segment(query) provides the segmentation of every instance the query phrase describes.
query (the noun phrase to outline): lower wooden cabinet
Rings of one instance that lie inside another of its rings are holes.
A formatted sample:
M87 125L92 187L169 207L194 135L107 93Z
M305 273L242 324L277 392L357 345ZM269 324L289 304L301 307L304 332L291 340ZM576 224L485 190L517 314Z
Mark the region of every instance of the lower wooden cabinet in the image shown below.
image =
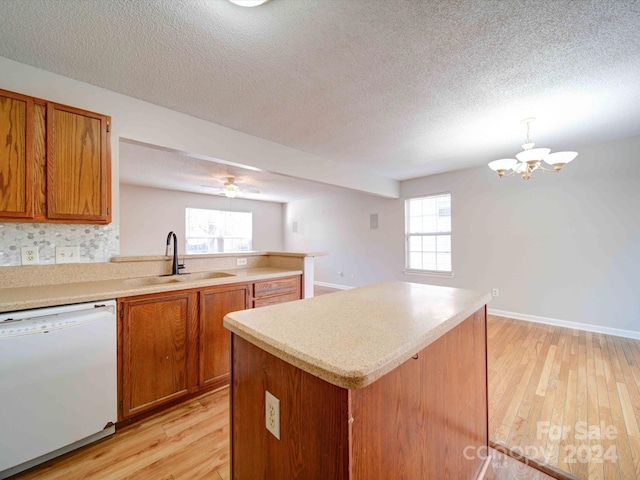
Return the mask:
M246 309L249 292L249 285L233 285L223 289L219 288L209 290L205 290L200 293L200 386L204 387L213 384L228 383L230 370L230 333L223 325L224 316L231 312Z
M135 299L121 301L122 320L121 391L121 413L124 418L146 411L185 395L197 388L198 334L196 293L186 293L156 295Z
M300 299L301 291L301 276L297 275L265 281L222 285L211 287L130 297L119 298L118 347L118 389L119 406L118 427L125 426L207 390L211 390L228 384L230 373L230 333L223 325L224 316L231 312L253 307Z
M281 303L301 299L301 275L286 277L261 281L253 283L253 308Z

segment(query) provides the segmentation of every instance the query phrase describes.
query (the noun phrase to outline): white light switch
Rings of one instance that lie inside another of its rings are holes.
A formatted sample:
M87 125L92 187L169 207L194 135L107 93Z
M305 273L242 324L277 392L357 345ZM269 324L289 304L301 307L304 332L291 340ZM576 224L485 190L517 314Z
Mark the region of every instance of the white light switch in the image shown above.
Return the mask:
M21 265L34 265L39 263L39 255L37 247L21 247Z
M75 246L76 247L56 247L56 264L69 263L77 263L80 261L79 252L79 247Z

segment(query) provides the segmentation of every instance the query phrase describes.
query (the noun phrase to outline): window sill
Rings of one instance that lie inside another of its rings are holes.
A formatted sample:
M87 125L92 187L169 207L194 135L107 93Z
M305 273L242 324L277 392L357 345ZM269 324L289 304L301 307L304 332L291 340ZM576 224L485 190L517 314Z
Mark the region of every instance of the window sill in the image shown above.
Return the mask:
M412 275L427 276L434 277L449 278L453 278L454 274L450 272L438 272L434 271L414 270L408 270L406 269L402 272L407 275Z

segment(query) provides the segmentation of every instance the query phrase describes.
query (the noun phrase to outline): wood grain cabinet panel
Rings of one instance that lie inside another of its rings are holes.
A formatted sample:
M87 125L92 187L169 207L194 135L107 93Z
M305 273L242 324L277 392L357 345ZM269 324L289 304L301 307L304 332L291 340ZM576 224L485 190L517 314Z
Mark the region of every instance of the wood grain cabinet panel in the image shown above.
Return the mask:
M301 275L260 281L253 284L253 300L252 305L254 308L297 300L301 298Z
M197 314L195 293L181 293L170 295L159 295L133 300L122 301L123 320L122 325L122 410L125 417L147 410L185 395L197 387Z
M232 335L232 361L231 446L232 480L274 479L316 479L349 480L349 414L348 391L324 381L285 362L262 350L236 335ZM265 389L280 400L280 440L276 439L265 427ZM406 478L398 476L393 477L373 476L366 480Z
M52 103L47 103L47 140L48 144L47 173L47 216L51 219L66 220L82 220L95 223L108 223L111 218L110 206L111 178L109 155L110 141L108 130L111 117Z
M216 383L222 385L228 383L230 368L230 333L223 325L224 316L231 312L246 309L249 292L248 284L230 286L202 291L200 295L200 385L204 386Z
M415 356L374 382L360 389L347 390L320 379L278 358L232 333L231 412L231 478L235 480L271 479L316 479L349 480L394 479L476 479L483 466L483 457L470 453L486 451L488 444L488 422L486 348L486 311L484 306ZM265 389L280 400L280 440L276 439L265 427Z
M46 102L42 101L35 101L34 110L34 140L33 144L34 156L34 216L37 221L47 222L47 161L46 110Z
M235 283L231 284L130 297L119 299L120 319L118 325L118 380L120 411L118 419L118 428L131 424L202 393L228 384L230 376L230 333L223 325L224 316L231 312L250 308L254 283ZM287 285L298 285L297 293L262 297L260 301L278 303L287 298L300 299L300 275L293 277L285 277Z
M34 221L46 223L75 223L106 224L111 222L111 201L110 116L86 111L11 92L0 90L0 221Z
M34 103L32 98L10 92L0 90L0 218L9 219L25 219L32 218L34 213L33 202L34 185L33 181L34 169L33 151Z
M294 277L290 277L271 279L254 283L254 297L258 298L292 291L299 287L299 276Z

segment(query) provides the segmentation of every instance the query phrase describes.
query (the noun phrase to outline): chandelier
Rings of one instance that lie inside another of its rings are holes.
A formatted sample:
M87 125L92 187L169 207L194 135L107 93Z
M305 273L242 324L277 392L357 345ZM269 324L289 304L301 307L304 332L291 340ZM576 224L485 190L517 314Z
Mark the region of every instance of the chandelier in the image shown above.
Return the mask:
M532 148L536 145L530 140L530 124L534 122L536 118L525 118L521 123L526 125L526 142L522 145L523 151L517 154L515 159L501 159L492 161L487 166L498 173L499 177L510 176L516 174L521 175L522 179L528 180L534 171L538 170L544 172L559 172L563 166L573 160L579 153L571 151L566 151L551 153L551 150L547 148ZM543 167L542 161L553 167L552 169Z
M252 7L259 6L267 2L269 0L229 0L230 2L243 7Z

